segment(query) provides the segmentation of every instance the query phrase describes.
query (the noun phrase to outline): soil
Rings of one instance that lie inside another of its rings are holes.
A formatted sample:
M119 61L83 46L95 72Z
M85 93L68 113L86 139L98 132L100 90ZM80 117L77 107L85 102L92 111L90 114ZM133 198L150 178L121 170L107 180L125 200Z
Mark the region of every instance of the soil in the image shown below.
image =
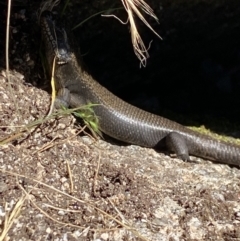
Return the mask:
M174 157L146 148L130 145L123 145L111 139L95 140L89 134L84 132L73 116L57 116L30 129L26 125L47 115L51 101L49 91L49 80L45 74L41 63L40 52L41 39L37 21L37 10L40 4L33 1L20 1L14 0L12 10L10 32L10 83L6 77L4 52L5 48L5 38L0 38L0 116L0 138L7 140L0 148L0 240L161 240L240 240L240 172L239 168L191 157L191 162L184 162ZM128 25L122 25L114 19L97 17L93 18L73 32L81 47L84 62L96 79L122 98L143 108L187 124L197 123L203 124L212 130L239 138L239 98L240 50L239 46L240 8L238 1L207 1L201 0L190 2L183 1L149 1L160 20L161 24L150 23L163 38L162 42L155 37L138 21L139 28L147 44L150 39L154 39L150 49L150 57L146 68L139 69L139 63L132 50ZM102 10L121 6L121 2L80 0L70 4L66 25L75 25L89 16ZM0 32L4 33L6 25L6 2L2 3ZM122 9L117 12L123 20L126 15ZM155 84L161 82L161 89Z

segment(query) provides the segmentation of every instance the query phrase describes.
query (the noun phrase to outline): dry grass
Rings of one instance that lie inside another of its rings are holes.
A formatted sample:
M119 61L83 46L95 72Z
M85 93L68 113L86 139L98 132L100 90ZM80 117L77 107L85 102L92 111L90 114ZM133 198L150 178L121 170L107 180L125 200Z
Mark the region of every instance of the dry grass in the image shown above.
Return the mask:
M144 11L144 12L152 17L158 22L158 18L157 17L154 13L151 7L143 0L121 0L125 9L127 10L130 25L131 33L131 37L134 50L134 51L136 55L140 61L140 67L141 65L145 67L147 62L147 58L149 58L149 55L148 50L145 46L140 35L139 35L134 19L134 14L136 14L150 30L154 33L161 39L161 37L157 34L146 20L142 14L140 10Z
M7 207L10 205L7 203L5 203L5 210L9 210L10 211L6 212L2 230L0 233L0 241L7 240L5 239L14 222L15 222L20 214L21 210L22 207L27 197L28 196L24 195L22 196L21 196L14 206L11 208Z

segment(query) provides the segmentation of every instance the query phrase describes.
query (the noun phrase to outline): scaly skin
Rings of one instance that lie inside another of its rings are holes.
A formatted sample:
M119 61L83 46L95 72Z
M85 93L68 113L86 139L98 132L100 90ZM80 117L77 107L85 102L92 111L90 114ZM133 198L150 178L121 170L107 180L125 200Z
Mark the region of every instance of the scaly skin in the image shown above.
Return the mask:
M45 43L45 50L49 66L52 66L53 57L57 55L57 63L55 67L55 76L56 87L58 91L58 100L66 106L77 107L89 103L100 104L94 107L95 114L99 117L99 126L101 131L114 138L125 142L142 146L156 148L162 145L166 145L170 150L175 152L177 156L184 160L189 160L189 154L228 164L240 165L240 146L215 139L211 137L191 130L177 123L156 115L144 111L125 102L110 92L93 79L91 75L84 71L79 63L75 53L69 47L64 30L60 26L56 24L51 13L46 11L41 15L41 26L43 39ZM56 43L58 47L59 52L55 51ZM51 35L54 31L54 36Z

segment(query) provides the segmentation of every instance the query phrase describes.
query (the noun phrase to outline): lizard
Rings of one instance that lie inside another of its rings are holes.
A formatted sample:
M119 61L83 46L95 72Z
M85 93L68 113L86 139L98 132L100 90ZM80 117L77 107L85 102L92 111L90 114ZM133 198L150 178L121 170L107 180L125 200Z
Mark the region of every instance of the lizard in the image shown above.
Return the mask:
M64 27L58 23L51 11L45 11L41 14L40 21L41 30L48 66L51 67L53 63L53 59L56 58L56 63L54 77L56 83L57 97L57 102L66 107L70 106L74 108L90 103L99 104L93 107L95 113L98 118L100 130L107 135L121 141L132 144L146 147L158 149L162 146L175 153L177 157L185 161L190 160L190 155L199 157L222 163L240 166L240 146L236 144L216 139L208 135L196 132L178 123L157 115L147 112L128 103L119 98L97 82L82 66L80 56L73 50Z

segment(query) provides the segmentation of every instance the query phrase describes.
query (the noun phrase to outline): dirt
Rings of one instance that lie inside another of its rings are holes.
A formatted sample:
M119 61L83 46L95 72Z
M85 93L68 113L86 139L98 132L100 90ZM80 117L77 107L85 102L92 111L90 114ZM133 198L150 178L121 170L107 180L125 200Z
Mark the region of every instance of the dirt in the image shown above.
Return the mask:
M191 157L192 162L184 162L176 158L154 150L131 145L123 145L107 138L97 141L84 132L73 116L53 118L30 129L22 128L28 124L47 115L51 100L49 93L45 90L50 86L44 74L39 55L40 37L39 30L36 26L36 11L39 5L22 1L15 1L12 9L10 35L10 71L11 84L7 81L5 69L0 70L0 138L8 141L0 147L0 233L8 240L165 240L240 240L240 172L239 168ZM120 63L109 60L112 64L112 69L106 59L114 48L110 47L106 55L96 53L96 69L94 70L94 61L90 62L92 48L88 48L99 33L106 33L104 28L100 29L98 23L89 22L81 28L84 33L82 38L83 50L88 55L82 56L97 77L102 67L99 63L103 62L109 71L104 70L99 78L110 77L116 74L114 66ZM85 1L80 1L81 10L86 16L109 6L109 1L92 1L91 6L87 6ZM116 70L122 73L122 79L134 75L125 64ZM185 1L179 1L178 4L171 3L169 8L176 9L190 8ZM2 22L1 31L5 31L6 8L2 8ZM232 125L228 133L239 135L238 131ZM228 1L227 11L234 8L235 2ZM4 56L5 41L1 39L1 55ZM119 25L119 37L128 27ZM134 56L130 45L128 46L128 56ZM218 9L225 5L225 1L218 1ZM196 1L197 6L204 6L205 1ZM176 12L176 25L182 19ZM6 65L3 56L0 61L2 68ZM159 5L156 1L153 5L157 11ZM110 19L104 19L104 24L109 24ZM84 44L89 37L89 46ZM199 8L199 15L205 9ZM231 16L238 12L237 7ZM9 227L7 234L2 233ZM168 4L163 2L164 9ZM238 64L237 59L232 66ZM139 75L131 81L135 82ZM215 0L209 3L217 4ZM119 75L116 79L118 85ZM132 61L137 65L137 60Z

